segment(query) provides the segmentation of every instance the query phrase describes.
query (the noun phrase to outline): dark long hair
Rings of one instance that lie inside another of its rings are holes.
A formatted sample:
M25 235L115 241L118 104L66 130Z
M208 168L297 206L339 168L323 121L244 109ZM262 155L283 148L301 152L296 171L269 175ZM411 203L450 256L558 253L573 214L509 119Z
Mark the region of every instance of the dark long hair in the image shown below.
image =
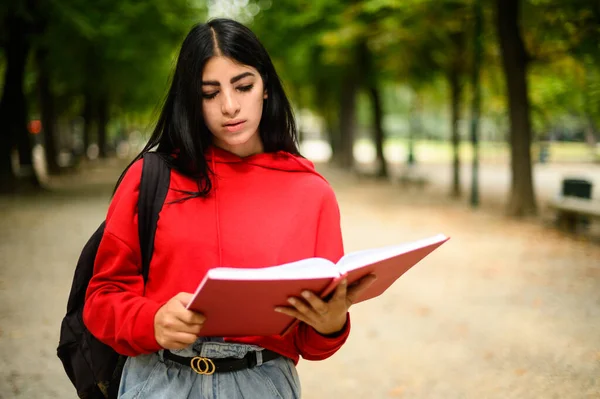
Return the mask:
M195 25L182 43L171 85L152 135L143 149L126 168L116 184L115 191L130 167L146 153L155 148L169 163L171 167L198 182L198 192L191 196L205 196L211 191L210 170L205 157L205 152L212 141L212 135L204 121L202 113L202 73L207 60L218 54L230 58L242 64L254 67L261 75L268 97L264 102L259 131L265 153L283 151L298 155L297 134L293 112L272 62L266 50L252 31L242 24L230 19L214 19L207 22Z

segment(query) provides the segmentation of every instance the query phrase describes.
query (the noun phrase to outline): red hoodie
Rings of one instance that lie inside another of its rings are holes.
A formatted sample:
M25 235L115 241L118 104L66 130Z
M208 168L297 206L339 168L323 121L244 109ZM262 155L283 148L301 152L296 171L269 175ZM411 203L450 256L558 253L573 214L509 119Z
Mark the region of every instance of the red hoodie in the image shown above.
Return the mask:
M94 273L87 291L83 317L87 327L97 338L122 354L130 356L162 350L154 336L154 317L159 308L179 292L193 293L208 270L217 266L238 267L266 267L316 256L337 262L343 254L343 249L338 205L331 187L316 171L310 161L284 152L259 154L244 158L214 147L207 155L208 161L215 173L212 190L208 197L172 202L187 196L184 192L197 191L196 182L172 170L170 188L158 222L153 255L145 288L142 277L136 206L143 160L136 162L129 170L117 190L108 210L105 230L95 262ZM350 322L337 337L323 337L311 327L301 322L292 333L281 336L224 338L226 341L253 344L278 352L298 362L299 356L311 360L323 360L335 353L348 338Z

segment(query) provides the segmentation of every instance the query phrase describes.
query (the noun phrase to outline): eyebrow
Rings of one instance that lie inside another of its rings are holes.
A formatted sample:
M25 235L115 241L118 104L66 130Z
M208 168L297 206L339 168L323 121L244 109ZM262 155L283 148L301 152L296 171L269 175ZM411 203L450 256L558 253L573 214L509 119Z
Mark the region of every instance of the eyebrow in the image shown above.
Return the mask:
M247 76L255 76L253 73L249 72L245 72L241 74L234 77L230 79L230 83L234 83L238 81ZM202 84L204 86L220 86L220 83L217 81L203 81Z

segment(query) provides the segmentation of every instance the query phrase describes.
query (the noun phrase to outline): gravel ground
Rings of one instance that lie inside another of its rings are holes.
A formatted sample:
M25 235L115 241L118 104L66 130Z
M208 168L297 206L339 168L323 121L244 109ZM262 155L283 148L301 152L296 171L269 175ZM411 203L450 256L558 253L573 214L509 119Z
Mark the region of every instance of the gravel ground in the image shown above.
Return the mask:
M347 343L334 357L322 362L301 361L299 368L306 399L341 397L348 398L600 398L600 247L594 240L562 234L538 219L518 222L506 219L495 209L472 211L459 203L445 200L434 185L423 192L403 192L398 186L355 178L335 170L321 168L337 191L342 213L346 251L389 245L442 232L452 237L450 241L401 278L385 295L352 308L353 331ZM95 166L81 175L57 178L52 183L53 191L40 195L0 196L0 398L76 398L55 352L60 320L64 312L74 266L82 246L103 218L120 165L112 161Z

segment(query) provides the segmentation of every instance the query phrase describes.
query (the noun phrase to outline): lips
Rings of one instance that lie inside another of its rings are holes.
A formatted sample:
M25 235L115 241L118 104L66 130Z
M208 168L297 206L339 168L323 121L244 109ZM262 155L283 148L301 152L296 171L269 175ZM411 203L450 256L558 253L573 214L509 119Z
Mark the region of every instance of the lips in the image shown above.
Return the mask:
M230 132L235 132L239 130L244 126L246 121L244 120L234 120L225 124L224 127Z
M246 122L243 120L233 120L224 124L224 126L235 126L244 122Z

